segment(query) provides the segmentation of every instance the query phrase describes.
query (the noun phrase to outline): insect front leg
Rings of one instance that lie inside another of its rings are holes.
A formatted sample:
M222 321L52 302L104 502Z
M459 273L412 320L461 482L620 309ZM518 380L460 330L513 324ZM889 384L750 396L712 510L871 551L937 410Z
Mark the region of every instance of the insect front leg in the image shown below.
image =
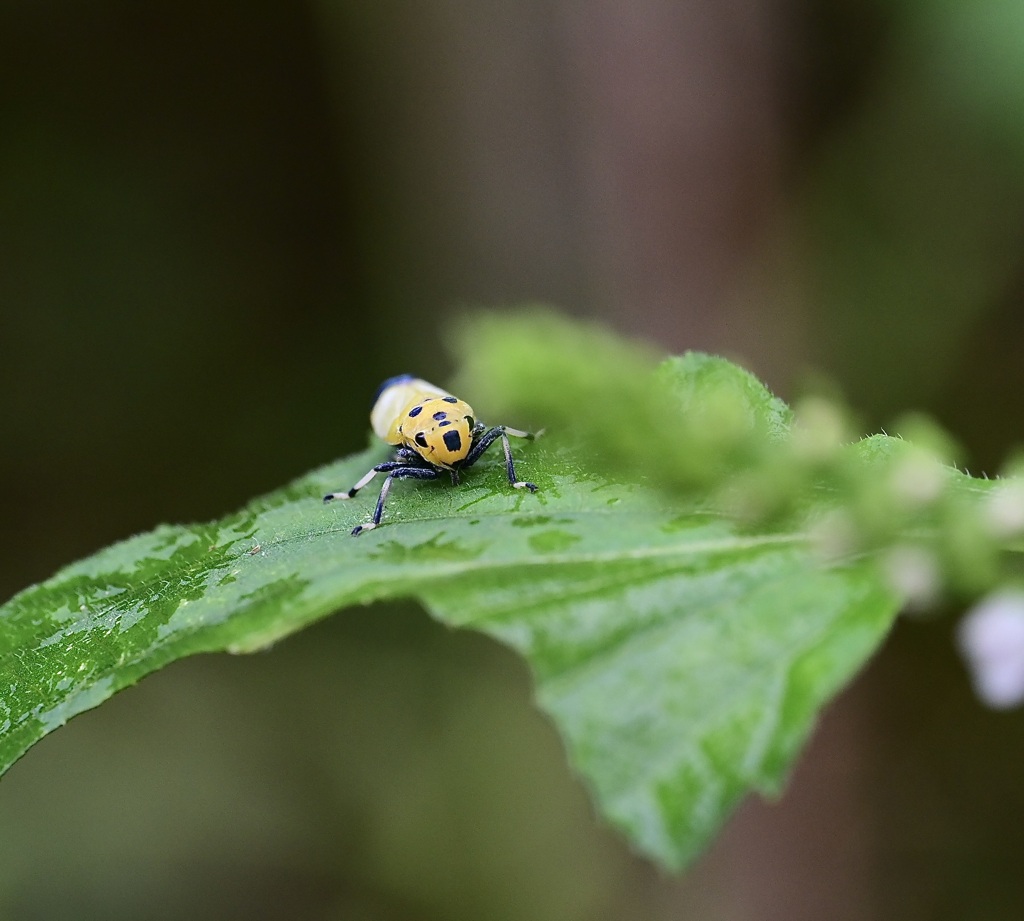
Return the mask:
M535 484L519 480L516 474L508 435L533 440L536 436L532 433L527 432L502 426L495 426L483 433L475 443L461 465L463 469L472 466L493 443L500 438L502 442L506 467L506 471L510 484L515 488L526 488L535 493L537 489Z
M380 523L384 508L385 501L393 480L406 478L427 480L436 478L440 475L437 469L426 467L403 466L396 462L390 471L382 486L372 519L369 524L356 526L351 533L355 536L365 531L376 528Z
M388 472L404 467L405 463L401 461L389 461L375 466L369 471L352 487L348 491L327 493L323 498L324 504L339 499L344 500L351 499L375 477L377 473Z

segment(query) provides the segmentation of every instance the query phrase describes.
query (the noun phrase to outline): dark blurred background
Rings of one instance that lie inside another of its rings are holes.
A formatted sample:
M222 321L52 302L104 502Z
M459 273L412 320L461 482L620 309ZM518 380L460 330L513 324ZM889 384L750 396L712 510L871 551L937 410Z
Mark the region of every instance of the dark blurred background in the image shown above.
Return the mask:
M675 350L702 348L740 359L787 399L824 371L875 431L909 408L928 409L956 435L971 471L994 473L1024 428L1021 361L1024 231L1024 5L1013 1L778 0L417 3L7 1L0 6L0 591L4 598L76 558L155 523L213 518L366 441L368 403L380 378L408 369L443 382L458 361L445 347L458 312L542 300ZM950 643L951 619L904 622L866 672L830 710L779 804L745 803L710 853L681 880L660 875L596 822L548 724L531 709L526 669L489 639L441 629L413 606L375 607L334 617L263 656L195 658L167 669L43 740L0 783L0 918L33 919L666 919L1016 919L1024 898L1024 717L986 712L972 699Z

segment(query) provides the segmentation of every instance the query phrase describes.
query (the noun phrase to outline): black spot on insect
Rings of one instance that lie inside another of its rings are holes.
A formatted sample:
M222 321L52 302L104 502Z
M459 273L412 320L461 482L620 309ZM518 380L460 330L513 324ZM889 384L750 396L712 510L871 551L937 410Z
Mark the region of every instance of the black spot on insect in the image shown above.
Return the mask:
M452 403L457 403L458 399L453 396L448 396L441 399L445 402Z
M443 411L438 412L434 413L432 418L439 421L447 418L447 413Z
M462 445L461 437L458 431L453 430L444 434L443 439L445 445L450 452L457 452L461 449Z
M444 427L449 426L452 424L450 420L446 420L439 423L439 427Z
M472 430L475 426L475 421L473 416L469 415L465 416L469 429Z
M409 417L415 417L419 415L422 411L422 406L417 405L410 410L408 414Z
M423 448L427 448L428 446L424 432L418 432L414 438L415 443L419 446Z

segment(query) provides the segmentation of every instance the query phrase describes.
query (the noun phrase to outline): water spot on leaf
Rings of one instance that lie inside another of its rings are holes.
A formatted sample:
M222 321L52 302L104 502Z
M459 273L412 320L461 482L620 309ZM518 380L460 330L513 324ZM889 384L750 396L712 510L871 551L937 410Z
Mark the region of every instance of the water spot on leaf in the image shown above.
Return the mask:
M383 542L369 554L371 559L385 559L390 562L417 562L427 560L458 560L477 558L487 547L489 543L483 542L473 544L455 539L444 540L444 531L416 545L408 545L395 540Z
M706 527L712 516L696 512L689 512L689 513L678 516L668 521L661 525L661 530L665 533L674 533Z
M464 503L456 508L456 512L462 512L476 504L492 497L496 494L496 490L491 489L487 489L477 496Z
M553 519L549 516L541 515L524 517L513 518L511 522L512 526L521 528L528 527L533 527L541 525L546 525L552 522Z
M555 552L565 550L579 542L582 538L576 534L560 529L553 529L541 532L532 535L528 541L530 547L537 552Z

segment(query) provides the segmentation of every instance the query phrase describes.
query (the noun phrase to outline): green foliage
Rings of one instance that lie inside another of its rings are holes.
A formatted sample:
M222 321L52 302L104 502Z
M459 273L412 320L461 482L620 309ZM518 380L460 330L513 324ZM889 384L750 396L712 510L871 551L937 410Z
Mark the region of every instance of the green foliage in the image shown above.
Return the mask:
M1000 545L1018 532L991 523L1010 521L1017 500L942 465L923 449L883 435L844 447L842 413L819 401L793 413L749 374L724 360L693 354L656 365L650 353L603 333L542 314L478 321L467 335L462 393L487 420L548 426L545 439L516 447L521 475L541 487L535 496L508 489L499 452L472 470L458 489L441 482L395 484L382 527L355 538L349 531L370 515L372 494L324 507L319 496L350 485L387 453L381 447L321 468L217 523L160 528L102 551L17 596L0 609L0 765L4 770L45 734L159 667L196 651L255 651L340 608L387 598L416 597L445 624L485 631L522 653L533 671L538 703L563 735L571 762L593 793L599 811L624 831L637 850L676 869L698 852L746 791L776 792L820 710L884 638L904 596L918 602L945 589L977 593L1004 578Z

